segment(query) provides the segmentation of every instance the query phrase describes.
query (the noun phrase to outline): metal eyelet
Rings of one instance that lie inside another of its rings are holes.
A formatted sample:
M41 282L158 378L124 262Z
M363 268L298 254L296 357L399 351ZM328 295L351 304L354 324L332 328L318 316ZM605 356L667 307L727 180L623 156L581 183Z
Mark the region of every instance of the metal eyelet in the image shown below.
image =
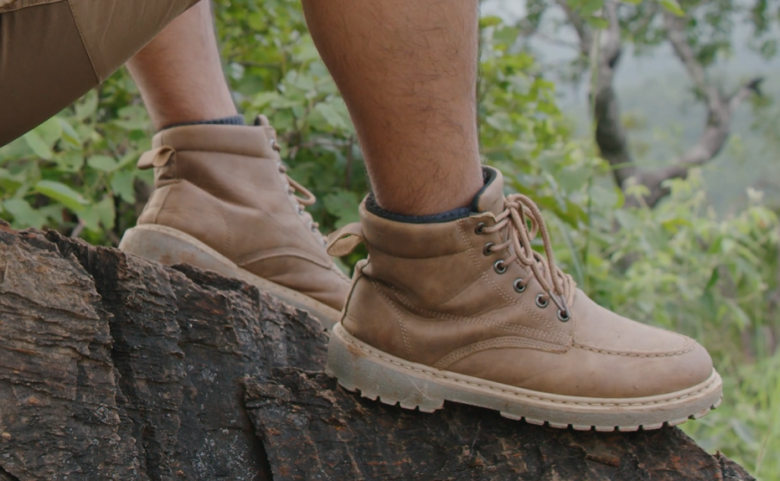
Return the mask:
M484 233L484 228L486 225L485 223L481 222L477 224L475 228L475 233L478 235L483 235Z
M571 318L571 317L570 313L567 312L565 318L563 315L561 310L559 308L557 315L558 319L562 322L568 322Z
M538 294L535 299L536 305L540 308L546 308L549 304L549 300L545 300L543 294Z
M494 245L494 243L490 242L489 242L484 246L483 251L483 255L485 256L489 256L493 254L492 248Z
M503 259L500 259L494 263L494 269L497 274L503 274L507 271L507 267L504 262Z
M518 293L523 293L526 289L527 286L523 283L523 279L522 278L518 278L513 282L513 286L514 290Z

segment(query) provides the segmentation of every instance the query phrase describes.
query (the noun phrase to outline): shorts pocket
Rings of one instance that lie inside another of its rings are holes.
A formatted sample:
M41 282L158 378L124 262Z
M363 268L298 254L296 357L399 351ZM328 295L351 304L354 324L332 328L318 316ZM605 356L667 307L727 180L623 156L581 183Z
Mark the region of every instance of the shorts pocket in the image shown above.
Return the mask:
M0 14L9 12L19 10L23 8L54 3L59 2L65 0L0 0Z

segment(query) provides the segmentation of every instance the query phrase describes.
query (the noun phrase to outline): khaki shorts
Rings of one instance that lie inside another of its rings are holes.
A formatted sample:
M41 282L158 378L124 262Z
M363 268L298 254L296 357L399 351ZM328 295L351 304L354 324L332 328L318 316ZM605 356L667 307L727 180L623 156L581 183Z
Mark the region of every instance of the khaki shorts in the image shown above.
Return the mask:
M144 46L169 23L199 0L0 0L0 146L22 135L61 110L108 77Z

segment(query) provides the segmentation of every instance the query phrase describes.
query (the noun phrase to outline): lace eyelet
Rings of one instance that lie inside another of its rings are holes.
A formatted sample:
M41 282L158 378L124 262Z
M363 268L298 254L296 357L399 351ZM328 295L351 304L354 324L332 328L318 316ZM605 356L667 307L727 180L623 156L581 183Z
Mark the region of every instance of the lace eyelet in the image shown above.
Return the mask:
M549 300L545 300L543 294L538 294L536 297L535 301L536 305L540 308L546 308L549 304Z
M513 286L514 290L518 293L522 293L526 290L526 286L527 285L523 284L523 280L522 278L518 278L513 282Z
M485 256L489 256L493 254L492 248L494 245L494 243L490 242L489 242L484 246L483 251L483 255Z
M483 235L484 233L484 229L486 225L485 223L481 222L477 224L474 231L475 231L475 234L479 235Z
M503 274L507 271L507 267L504 262L503 259L500 259L494 263L494 271L498 274Z
M564 323L569 321L571 318L571 317L570 313L567 312L565 316L563 314L561 310L558 310L557 315L559 321L564 322Z

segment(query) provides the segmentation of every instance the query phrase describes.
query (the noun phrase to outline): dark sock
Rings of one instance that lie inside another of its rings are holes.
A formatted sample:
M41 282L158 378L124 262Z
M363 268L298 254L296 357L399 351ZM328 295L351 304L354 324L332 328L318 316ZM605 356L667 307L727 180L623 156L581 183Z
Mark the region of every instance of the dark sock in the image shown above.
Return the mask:
M475 197L472 206L459 208L441 213L419 216L413 216L398 214L388 211L379 206L373 194L369 194L366 200L366 209L373 214L392 221L417 224L434 223L443 223L467 217L472 213L475 212L479 197L484 191L487 186L495 177L491 171L483 168L483 180L485 185Z
M200 125L204 124L213 125L235 125L242 126L246 125L244 119L243 115L237 115L228 117L216 119L199 121L185 122L169 125L162 128L161 130L164 130L176 127L194 125Z
M366 209L373 214L386 219L397 222L419 224L447 222L470 216L471 211L471 207L463 207L441 213L419 216L412 216L393 213L382 208L377 203L373 193L370 193L366 200Z

